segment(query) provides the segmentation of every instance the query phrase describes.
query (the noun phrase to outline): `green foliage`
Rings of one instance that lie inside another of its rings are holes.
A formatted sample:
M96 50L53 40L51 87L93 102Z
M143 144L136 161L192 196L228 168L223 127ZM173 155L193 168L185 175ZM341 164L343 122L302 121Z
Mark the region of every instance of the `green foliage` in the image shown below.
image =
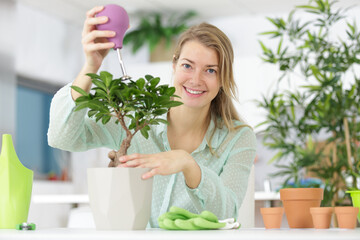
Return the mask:
M360 170L360 121L359 117L360 109L360 76L357 76L360 62L360 32L355 23L344 22L346 10L333 8L335 1L321 0L315 0L306 5L299 6L290 13L287 19L277 18L267 18L275 28L262 34L278 42L276 49L269 48L264 42L260 41L263 61L277 66L282 74L280 82L286 75L291 82L294 74L301 77L308 82L300 91L276 91L270 97L258 102L259 106L267 111L266 120L260 125L265 125L264 136L264 144L278 153L270 160L277 163L279 170L275 175L285 177L284 187L290 180L298 184L309 172L322 180L325 192L323 204L328 205L341 205L345 202L344 192L347 188L356 187ZM334 37L332 32L334 25L339 23L344 23L344 34L338 34L342 37ZM306 13L312 18L304 22L295 18L298 12ZM349 132L350 158L346 148L346 132ZM345 75L352 78L350 86L344 84ZM291 159L290 165L286 165L278 163L283 159ZM321 143L315 139L321 136L327 138ZM352 186L344 180L348 177L352 178ZM348 130L345 126L344 121L348 121Z
M185 23L190 19L197 15L194 11L189 11L181 15L174 14L169 18L164 19L164 16L159 13L154 13L142 17L139 26L135 30L128 32L125 36L123 41L125 45L131 44L133 53L137 52L142 46L148 44L151 53L152 52L161 39L165 39L167 47L170 47L172 39L177 36L187 29L188 25Z
M112 118L116 119L115 123L121 125L127 133L131 132L133 137L139 130L146 140L149 136L150 125L169 124L165 119L158 118L165 113L168 112L169 108L178 106L183 103L171 99L178 96L174 95L176 89L167 85L159 85L160 79L152 76L148 75L135 81L131 80L123 81L120 79L113 79L113 75L103 70L100 75L94 74L86 74L92 78L92 83L96 86L92 88L92 93L88 93L76 86L71 87L82 95L75 100L76 105L75 112L85 108L89 108L88 116L94 118L97 122L101 120L102 124L107 124ZM125 123L125 117L130 120L128 127Z

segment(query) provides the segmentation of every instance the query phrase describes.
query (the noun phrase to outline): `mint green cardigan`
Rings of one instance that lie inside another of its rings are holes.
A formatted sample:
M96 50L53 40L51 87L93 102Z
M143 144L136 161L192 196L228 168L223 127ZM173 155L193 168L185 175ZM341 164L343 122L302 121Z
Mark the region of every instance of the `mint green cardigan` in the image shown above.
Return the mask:
M198 214L204 210L208 210L216 214L219 219L237 218L238 210L242 203L248 184L248 177L255 158L256 150L256 136L250 127L243 127L233 132L229 132L227 128L217 128L211 142L211 146L216 153L214 156L210 151L208 141L214 127L215 122L211 121L205 137L200 145L191 155L201 168L201 182L195 190L187 187L182 173L164 176L158 175L154 177L151 216L148 227L158 227L157 218L172 206L177 206ZM87 116L86 109L74 112L75 105L70 92L71 82L56 93L52 101L50 111L50 123L48 131L48 142L50 146L68 151L84 151L95 148L104 147L111 149L118 149L122 140L126 136L123 130L112 121L105 125ZM147 140L140 134L136 134L127 153L139 153L148 154L171 150L169 144L167 136L167 128L165 124L152 126Z

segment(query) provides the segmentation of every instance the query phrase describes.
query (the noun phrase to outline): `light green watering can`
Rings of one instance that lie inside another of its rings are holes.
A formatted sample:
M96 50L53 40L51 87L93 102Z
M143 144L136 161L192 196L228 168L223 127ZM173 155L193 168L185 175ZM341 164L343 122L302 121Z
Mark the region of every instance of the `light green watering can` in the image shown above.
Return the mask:
M0 156L0 229L15 229L17 224L20 224L27 221L32 191L33 172L22 165L18 158L14 148L11 135L5 133L2 137L2 148Z

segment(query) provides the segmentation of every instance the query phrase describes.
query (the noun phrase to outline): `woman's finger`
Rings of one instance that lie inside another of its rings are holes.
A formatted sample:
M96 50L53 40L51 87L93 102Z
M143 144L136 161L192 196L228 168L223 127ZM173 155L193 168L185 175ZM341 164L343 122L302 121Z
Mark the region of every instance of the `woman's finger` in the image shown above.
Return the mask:
M97 24L103 24L107 22L108 20L109 19L105 16L100 17L88 18L85 21L83 30L82 35L82 37L87 36L85 35L95 30Z
M125 166L130 167L137 167L142 164L142 160L140 159L136 159L134 160L128 161L125 163L124 164Z
M100 12L104 9L104 6L96 6L86 12L86 16L89 17L94 17L95 15L96 14Z
M86 14L86 18L83 29L83 34L85 34L89 32L94 29L94 24L101 24L99 23L94 23L97 21L95 20L88 20L96 17L95 16L95 15L100 12L104 9L104 6L98 6L89 10ZM97 20L100 21L100 18ZM106 20L105 23L107 20L106 18ZM90 23L88 22L90 21Z
M120 164L116 166L120 168L126 167L127 166L123 166L125 165L120 163Z
M144 159L149 157L151 155L149 154L142 154L134 153L136 154L132 154L120 157L119 160L121 162L125 162L130 161L136 159Z
M157 168L154 168L152 169L148 172L142 175L142 178L145 180L150 178L158 174L158 172Z
M148 160L143 160L141 164L140 163L138 167L145 168L154 169L152 168L157 168L161 167L161 163L160 162L153 159L146 159Z
M116 45L112 42L109 42L105 43L98 43L88 44L85 46L84 47L85 52L92 52L100 50L105 50L113 48Z
M114 37L116 33L113 31L105 31L93 30L93 31L84 36L82 40L82 44L84 45L90 43L95 42L96 39L101 38L107 38Z
M86 24L90 25L94 25L103 24L107 22L108 21L108 17L106 16L101 16L99 17L95 17L87 18L85 21Z

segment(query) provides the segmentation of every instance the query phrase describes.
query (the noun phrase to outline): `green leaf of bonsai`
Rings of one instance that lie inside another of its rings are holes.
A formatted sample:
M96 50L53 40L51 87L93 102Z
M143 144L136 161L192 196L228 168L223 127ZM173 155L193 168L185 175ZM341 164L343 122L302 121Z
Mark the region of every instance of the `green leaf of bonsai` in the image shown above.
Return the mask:
M96 110L91 110L88 112L88 116L91 117L95 115L98 111Z
M97 110L101 112L103 112L107 110L108 112L108 109L100 102L96 100L92 100L92 101L88 103L88 107L93 110Z
M100 76L96 74L92 73L87 73L86 75L90 77L94 80L95 79L100 79Z
M167 125L169 124L167 120L159 118L155 120L159 122L160 122Z
M99 89L98 89L95 94L95 97L98 98L108 99L109 97L103 90Z
M103 70L100 74L101 79L102 79L105 84L107 88L109 87L111 82L113 78L113 75L108 72L104 71Z
M170 96L174 94L176 90L175 87L169 87L165 92L166 95Z
M106 91L107 87L105 85L102 81L94 79L93 81L92 79L92 83L101 89L105 91Z
M98 112L100 113L98 113L94 116L96 116L96 122L98 122L104 115L105 114Z
M89 103L85 102L86 103L82 103L78 104L74 110L74 111L78 111L82 109L87 108L89 107Z
M145 127L140 130L140 131L143 136L147 139L148 139L149 135L147 130L145 128Z
M137 80L136 83L136 84L140 90L144 88L146 81L145 83L145 79L141 78Z
M169 100L170 102L170 96L165 95L158 97L158 99L157 104L161 105L167 103Z
M87 102L92 99L89 97L89 95L86 96L81 96L79 97L75 100L76 104L85 103L83 102Z
M165 107L169 108L179 106L183 104L182 102L177 101L173 101L171 102L170 102L166 104L163 105L163 107Z
M136 127L136 122L134 118L131 122L131 124L129 126L129 130L135 129Z
M169 111L166 109L157 109L153 111L153 114L157 115L161 115L166 113Z
M153 77L152 75L145 75L145 79L148 81L149 81L154 78Z
M109 122L111 118L111 116L109 115L104 115L102 118L102 124L105 124Z
M88 93L81 88L77 86L71 86L72 89L84 96L88 96Z
M157 86L160 81L160 78L158 77L156 78L154 78L150 80L151 87L154 88Z

